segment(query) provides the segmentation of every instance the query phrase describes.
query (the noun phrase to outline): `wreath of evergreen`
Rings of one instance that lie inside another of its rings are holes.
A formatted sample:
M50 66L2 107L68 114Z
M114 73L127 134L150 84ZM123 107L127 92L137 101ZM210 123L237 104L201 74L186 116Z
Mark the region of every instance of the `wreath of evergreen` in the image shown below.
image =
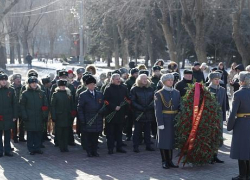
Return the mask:
M181 110L176 117L176 145L179 150L182 150L183 155L182 161L185 166L185 163L191 163L195 165L202 165L210 162L212 158L219 148L223 141L222 137L221 118L221 108L214 95L203 85L201 86L200 99L200 106L202 102L204 96L205 98L205 102L203 111L195 140L193 149L191 151L187 149L183 149L189 137L192 127L193 106L194 100L195 85L189 85L186 95L183 98L181 104Z

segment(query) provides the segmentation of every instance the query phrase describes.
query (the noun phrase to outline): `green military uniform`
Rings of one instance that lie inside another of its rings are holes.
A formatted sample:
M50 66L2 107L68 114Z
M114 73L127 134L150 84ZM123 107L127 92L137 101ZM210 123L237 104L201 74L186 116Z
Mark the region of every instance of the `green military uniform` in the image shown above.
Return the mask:
M3 151L5 151L5 155L8 156L13 156L10 154L11 150L10 141L11 136L11 132L10 130L14 127L14 123L13 119L18 117L17 114L17 108L18 110L17 104L17 100L14 89L10 87L7 86L3 87L2 88L0 84L0 134L1 132L0 141L0 157L4 156L3 155ZM4 149L2 139L3 131L4 133ZM1 77L0 80L4 80L2 78L2 76L5 76L7 79L7 75L0 74Z
M20 99L20 103L23 121L24 121L24 128L27 132L27 143L28 149L31 154L38 153L39 153L41 145L43 125L44 125L44 121L46 121L48 117L48 104L47 99L45 94L41 89L39 85L36 89L32 89L29 87L22 93Z
M71 111L75 109L74 106L72 96L69 89L67 87L66 90L61 90L58 88L56 88L55 91L52 96L51 103L51 107L52 119L55 123L56 130L59 147L62 153L63 152L68 151L67 144L68 146L69 131L69 127L71 127L71 120L72 118Z

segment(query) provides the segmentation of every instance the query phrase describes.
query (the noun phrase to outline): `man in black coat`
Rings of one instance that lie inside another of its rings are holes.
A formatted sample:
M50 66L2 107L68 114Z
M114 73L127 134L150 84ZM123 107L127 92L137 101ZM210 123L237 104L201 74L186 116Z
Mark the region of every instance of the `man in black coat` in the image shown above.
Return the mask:
M80 120L81 124L81 128L84 135L84 141L86 148L87 156L90 157L94 156L98 157L97 149L99 133L102 132L103 128L103 118L101 110L104 104L103 95L101 92L95 90L96 80L92 75L89 75L89 78L85 81L87 88L88 89L81 93L78 101L78 117Z
M189 84L193 84L193 79L192 81L193 73L191 70L184 70L184 75L183 80L180 81L175 84L175 89L177 89L180 93L181 97L185 96L187 89L185 88L187 88Z
M195 62L193 68L192 67L193 75L193 80L195 80L197 82L201 82L205 83L205 78L203 73L201 69L200 68L200 63L199 62Z
M128 92L126 86L122 85L121 83L121 79L119 74L113 74L111 78L111 82L110 86L105 88L104 95L104 100L106 100L109 104L107 107L107 114L109 114L115 111L116 111L116 115L112 118L110 122L106 122L106 132L107 138L108 152L109 154L113 154L113 150L115 141L116 141L116 148L117 152L123 153L127 153L126 152L122 147L122 134L123 124L126 112L126 106L122 106L121 108L120 104L125 101L124 100L126 97L128 100Z

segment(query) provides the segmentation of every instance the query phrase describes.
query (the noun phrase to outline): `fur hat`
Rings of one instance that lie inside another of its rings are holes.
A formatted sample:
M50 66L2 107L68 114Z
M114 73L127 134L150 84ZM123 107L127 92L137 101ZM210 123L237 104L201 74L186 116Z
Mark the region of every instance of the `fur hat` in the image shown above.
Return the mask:
M155 65L157 66L153 66L152 70L153 68L153 72L154 71L160 70L159 71L163 68L161 66Z
M212 72L208 75L210 80L215 79L216 78L221 79L221 75L222 77L221 73L217 72Z
M139 72L140 76L142 74L147 74L145 75L149 76L149 71L147 70L140 70Z
M38 72L34 69L30 69L29 71L28 69L27 76L27 77L34 76L38 77ZM34 73L33 75L31 74Z
M85 71L85 69L83 68L79 68L76 70L77 74L84 73Z
M194 66L200 66L201 64L200 63L196 61L195 63L194 61Z
M183 73L185 74L183 75L188 74L193 74L193 72L191 70L185 69Z
M57 81L57 85L60 86L66 86L67 84L67 80L66 80L61 79Z
M86 72L85 72L82 78L83 82L87 82L85 81L92 75L90 73Z
M112 72L112 76L113 74L117 74L121 75L121 71L119 70L115 70Z
M50 83L51 81L50 77L48 77L40 79L42 80L43 85Z
M8 76L5 74L4 73L0 73L0 80L8 80Z
M139 72L139 69L135 68L132 68L130 71L131 76L132 75Z
M164 83L166 81L171 79L174 80L174 75L171 73L166 73L168 74L164 74L161 78L161 82Z
M124 68L121 68L119 69L122 75L123 74L128 74L129 73L127 69L123 67Z
M38 83L38 80L36 76L31 76L30 78L29 76L28 83L29 84L34 83Z
M36 72L35 72L32 71L28 73L28 77L30 77L35 76L33 77L38 77L38 73Z
M88 72L92 71L92 75L95 75L96 73L96 67L93 65L88 65L86 68L87 73Z
M91 74L86 80L86 85L93 83L96 84L96 80Z
M172 63L171 61L168 65L168 69L172 71L172 72L178 69L178 64L177 63L172 61Z
M141 70L147 70L147 68L144 64L140 64L139 66L138 64L138 69Z
M58 76L60 77L64 76L68 76L68 72L65 70L61 70L60 72L59 70Z

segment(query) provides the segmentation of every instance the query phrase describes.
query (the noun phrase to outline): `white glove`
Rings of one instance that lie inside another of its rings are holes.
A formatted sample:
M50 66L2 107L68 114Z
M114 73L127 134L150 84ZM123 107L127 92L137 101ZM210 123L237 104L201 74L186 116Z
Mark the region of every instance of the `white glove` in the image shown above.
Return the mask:
M158 126L159 131L160 130L163 130L164 129L164 125L162 125Z

